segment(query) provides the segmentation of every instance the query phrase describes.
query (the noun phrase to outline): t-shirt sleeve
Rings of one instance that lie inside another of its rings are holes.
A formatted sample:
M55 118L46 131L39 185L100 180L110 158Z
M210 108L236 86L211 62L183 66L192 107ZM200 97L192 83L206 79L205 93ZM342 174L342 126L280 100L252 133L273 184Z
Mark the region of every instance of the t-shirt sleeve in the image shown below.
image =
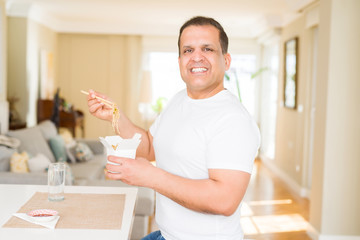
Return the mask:
M158 116L157 117L153 123L150 127L149 130L150 134L154 137L154 136L156 133L156 132L158 129L160 123L161 115L163 114L161 114Z
M239 170L250 173L252 172L253 165L260 143L260 137L259 130L254 120L249 117L239 114L234 116L230 116L222 120L218 121L211 134L207 146L207 165L208 169L224 169Z

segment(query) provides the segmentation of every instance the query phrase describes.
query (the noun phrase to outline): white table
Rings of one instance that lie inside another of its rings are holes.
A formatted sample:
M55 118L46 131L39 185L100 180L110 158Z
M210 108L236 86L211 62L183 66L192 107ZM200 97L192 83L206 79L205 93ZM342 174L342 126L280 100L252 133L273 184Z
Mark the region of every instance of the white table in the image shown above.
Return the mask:
M129 239L133 222L135 205L137 192L137 188L103 187L68 186L65 187L65 193L84 193L107 194L125 194L126 196L121 229L119 230L104 230L82 229L57 229L53 230L44 228L3 228L2 226L11 218L12 214L17 212L33 195L36 192L47 192L47 185L10 185L0 184L0 239L5 239L22 240L27 239L48 240L57 239L61 240L82 239L87 240L110 239L115 239L124 240Z

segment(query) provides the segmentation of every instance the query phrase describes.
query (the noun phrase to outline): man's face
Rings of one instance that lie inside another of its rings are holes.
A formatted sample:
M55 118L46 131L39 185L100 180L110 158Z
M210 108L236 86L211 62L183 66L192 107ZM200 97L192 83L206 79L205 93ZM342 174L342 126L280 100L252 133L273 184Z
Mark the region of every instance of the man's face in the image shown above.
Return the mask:
M210 25L206 25L204 26L190 26L184 29L180 38L180 49L179 64L181 77L187 86L188 95L192 98L196 99L207 98L212 96L224 89L223 83L224 73L230 66L231 58L229 54L223 54L221 48L218 29Z

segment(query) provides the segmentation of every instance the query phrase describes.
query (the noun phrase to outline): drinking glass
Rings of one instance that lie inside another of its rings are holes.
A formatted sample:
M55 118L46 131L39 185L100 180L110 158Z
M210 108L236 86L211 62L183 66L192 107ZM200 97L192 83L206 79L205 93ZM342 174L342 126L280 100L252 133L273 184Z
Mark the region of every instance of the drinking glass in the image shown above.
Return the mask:
M60 201L64 200L64 196L65 178L66 166L64 162L59 162L55 163L51 163L49 166L48 173L48 200L53 201Z

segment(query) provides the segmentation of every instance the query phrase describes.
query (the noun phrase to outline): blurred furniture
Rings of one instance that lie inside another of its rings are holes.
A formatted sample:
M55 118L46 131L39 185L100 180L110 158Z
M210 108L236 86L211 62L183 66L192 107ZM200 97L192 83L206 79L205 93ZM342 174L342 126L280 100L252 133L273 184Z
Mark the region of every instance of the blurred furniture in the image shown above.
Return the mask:
M26 128L27 123L25 122L20 122L16 123L10 123L9 125L9 129L11 130L15 130L19 129Z
M8 147L0 145L0 184L47 184L47 173L43 172L15 173L10 171L10 160L13 152L26 152L31 156L35 156L39 153L42 154L52 162L55 162L56 160L53 150L49 145L50 140L59 136L54 123L49 120L46 120L33 127L8 131L5 135L20 140L21 144L17 149L8 148ZM89 147L93 154L93 156L90 160L82 162L77 161L69 163L71 170L71 177L66 184L77 184L77 182L82 183L91 180L97 180L104 179L104 168L106 164L106 156L103 145L97 140L77 139L76 142L80 142L85 144Z
M81 137L84 138L84 116L83 112L79 110L75 110L71 108L69 111L66 111L60 106L58 110L59 112L59 126L57 127L61 127L68 128L71 132L74 137L76 137L76 127L80 127L81 131ZM51 119L52 113L53 115L54 101L52 100L47 100L39 99L37 105L37 122L39 123L45 120Z
M103 145L97 140L77 139L77 142L85 143L90 148L94 155L92 159L84 162L76 162L67 164L71 171L65 175L70 177L66 180L66 185L85 186L118 187L134 188L138 189L137 202L135 209L135 216L133 226L131 233L131 240L140 240L150 231L149 224L154 213L155 203L155 195L154 190L147 188L131 186L120 181L110 180L106 180L104 174L104 170L106 163L106 156ZM0 145L0 184L20 184L43 185L47 185L47 172L15 173L10 171L10 160L12 155L15 151L20 152L27 151L30 155L35 156L40 153L46 156L50 161L55 162L55 157L53 152L48 144L50 139L58 136L57 130L53 122L47 120L33 127L8 132L6 135L20 140L21 144L17 149L10 148Z

